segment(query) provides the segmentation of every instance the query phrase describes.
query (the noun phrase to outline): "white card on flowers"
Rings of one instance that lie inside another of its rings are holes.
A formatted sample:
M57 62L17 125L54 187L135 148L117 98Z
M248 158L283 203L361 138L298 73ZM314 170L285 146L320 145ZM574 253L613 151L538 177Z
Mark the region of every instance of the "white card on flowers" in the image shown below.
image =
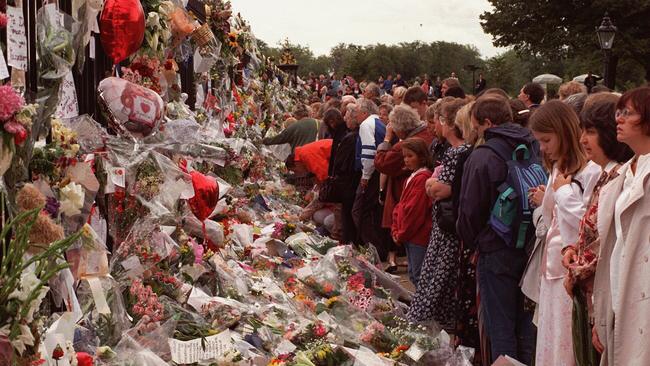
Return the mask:
M79 116L79 112L77 96L72 72L70 70L64 78L60 86L59 93L59 102L56 109L55 116L59 118L71 118Z
M214 359L220 357L233 348L233 343L231 337L230 330L226 330L216 335L204 338L203 346L201 338L188 341L182 341L170 338L168 340L171 352L172 361L178 364L187 364L201 362L199 361Z
M0 80L8 78L10 76L5 59L4 54L1 48L0 49Z
M8 19L7 28L7 42L8 64L14 68L26 71L28 62L27 53L27 45L25 25L24 21L22 8L7 6L7 15Z

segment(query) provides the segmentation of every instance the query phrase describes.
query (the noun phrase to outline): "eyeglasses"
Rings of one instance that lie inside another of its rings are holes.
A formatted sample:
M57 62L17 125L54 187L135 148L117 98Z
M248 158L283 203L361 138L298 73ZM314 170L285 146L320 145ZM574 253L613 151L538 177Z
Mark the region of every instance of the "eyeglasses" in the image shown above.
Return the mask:
M633 112L626 108L624 109L615 111L615 118L617 119L622 118L627 119L627 118L638 114L637 112Z

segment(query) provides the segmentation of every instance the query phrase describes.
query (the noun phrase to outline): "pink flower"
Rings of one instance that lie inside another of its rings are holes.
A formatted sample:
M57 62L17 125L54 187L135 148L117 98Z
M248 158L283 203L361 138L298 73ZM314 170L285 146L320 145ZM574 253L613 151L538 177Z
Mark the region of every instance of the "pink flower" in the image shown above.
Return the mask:
M362 290L365 286L365 279L363 273L359 272L352 276L348 279L347 286L348 290L353 291L358 291Z
M7 25L7 17L5 13L1 12L0 13L0 29L2 29L6 27Z
M12 119L4 123L3 128L5 131L9 133L14 135L17 134L22 130L24 130L24 127L18 122L14 119Z
M9 120L12 116L22 108L24 104L24 99L9 85L0 86L0 121L5 121Z
M202 245L198 244L194 239L191 239L191 242L194 254L195 260L195 264L199 264L202 263L202 258L204 253L204 249Z
M322 324L318 323L314 328L314 334L315 336L320 338L324 337L327 333L327 330Z
M3 129L10 134L14 135L14 141L16 145L21 145L25 140L27 136L27 130L18 122L13 119L3 124Z

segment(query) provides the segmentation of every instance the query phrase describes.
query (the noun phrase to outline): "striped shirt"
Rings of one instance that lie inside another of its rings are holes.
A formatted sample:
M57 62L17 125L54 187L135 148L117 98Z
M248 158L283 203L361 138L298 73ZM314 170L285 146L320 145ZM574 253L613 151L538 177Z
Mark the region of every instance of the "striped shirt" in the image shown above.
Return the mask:
M357 139L356 154L356 169L362 171L362 179L370 179L375 169L374 166L374 160L377 148L384 140L386 132L386 127L376 114L371 115L362 122L359 129L359 135Z

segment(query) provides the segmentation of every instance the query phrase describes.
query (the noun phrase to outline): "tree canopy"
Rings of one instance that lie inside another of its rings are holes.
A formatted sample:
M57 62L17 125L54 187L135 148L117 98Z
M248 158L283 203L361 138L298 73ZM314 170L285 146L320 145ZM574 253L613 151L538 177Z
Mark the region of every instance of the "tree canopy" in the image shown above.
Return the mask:
M413 80L426 74L433 78L440 75L443 79L450 75L452 71L456 73L466 89L471 91L472 83L472 73L463 68L467 65L484 66L485 62L481 58L477 47L447 42L434 42L430 43L416 42L409 42L396 45L389 45L381 44L362 46L351 44L340 44L332 48L329 55L314 57L312 51L307 47L290 43L290 48L293 52L300 67L299 74L304 76L312 72L317 75L335 72L340 76L345 75L350 75L358 80L375 80L380 76L385 77L389 74L401 73L404 79ZM277 59L283 46L270 47L261 41L259 46L263 54Z
M536 55L552 59L581 58L592 64L600 62L602 56L595 31L606 11L618 29L613 49L614 57L630 68L630 60L637 63L644 69L646 80L650 80L650 3L646 0L558 0L536 1L512 0L489 0L494 10L484 12L481 16L481 24L485 32L493 36L495 46L511 46L521 54ZM619 78L623 83L629 80Z
M489 87L500 87L515 97L522 86L537 75L544 73L553 73L568 81L574 77L591 71L600 75L602 64L602 54L598 47L594 27L582 40L592 45L581 49L576 46L562 46L559 39L552 40L558 46L551 47L550 39L556 36L541 37L542 41L549 45L549 49L535 48L534 39L530 38L530 44L512 44L512 49L492 58L482 59L476 47L441 41L429 43L419 42L401 43L397 45L380 44L365 46L350 44L340 44L331 49L328 55L315 56L309 47L291 43L289 45L299 65L299 76L304 77L311 73L317 75L335 72L340 76L349 74L357 80L376 80L380 76L385 77L389 74L401 73L404 78L411 81L426 74L433 79L437 76L444 78L450 75L452 71L456 72L464 89L469 92L473 91L472 80L472 72L465 69L466 64L480 67L476 74L483 73ZM638 86L644 82L645 69L643 63L628 55L620 60L617 71L617 89L625 90ZM278 60L284 45L273 47L258 39L258 46L263 54ZM549 33L544 27L535 26L533 32ZM505 40L497 38L495 44L499 46L508 45ZM615 50L625 47L618 44L618 37L615 43ZM600 23L600 18L594 18L593 23ZM509 40L516 36L508 35ZM513 7L520 2L515 1ZM522 23L523 28L528 23Z

